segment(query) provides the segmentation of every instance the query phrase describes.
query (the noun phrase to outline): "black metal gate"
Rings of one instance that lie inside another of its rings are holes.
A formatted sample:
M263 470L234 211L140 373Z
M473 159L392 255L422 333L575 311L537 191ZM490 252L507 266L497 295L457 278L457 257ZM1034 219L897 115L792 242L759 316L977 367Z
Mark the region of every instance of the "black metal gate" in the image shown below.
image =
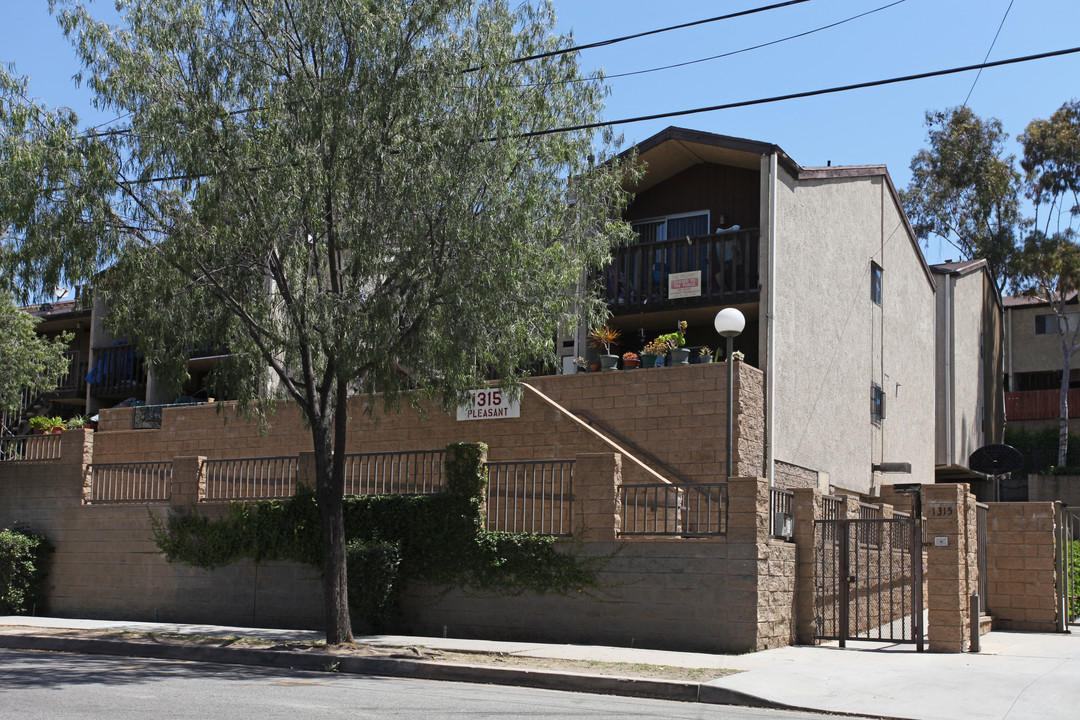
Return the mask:
M916 644L919 652L923 650L923 609L921 541L912 518L899 517L891 519L837 519L816 521L816 609L815 638L838 641L842 648L849 639Z

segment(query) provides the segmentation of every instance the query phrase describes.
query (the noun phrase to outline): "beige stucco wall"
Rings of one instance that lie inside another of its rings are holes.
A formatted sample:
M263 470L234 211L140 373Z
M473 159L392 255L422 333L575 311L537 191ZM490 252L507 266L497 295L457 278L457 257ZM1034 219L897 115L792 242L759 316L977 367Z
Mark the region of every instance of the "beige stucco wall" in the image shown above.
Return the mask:
M979 271L964 275L935 275L938 286L936 302L937 314L936 461L939 466L966 466L971 452L986 444L1000 441L1003 422L1003 381L1000 371L1002 318L990 279L985 272Z
M1060 340L1057 332L1035 335L1035 315L1052 314L1052 309L1046 305L1037 307L1013 307L1008 310L1007 326L1006 373L1017 373L1059 370L1063 367ZM1080 312L1075 306L1070 306L1069 312Z
M872 476L871 465L877 462L911 462L912 476L889 475L889 482L933 482L934 457L934 338L934 290L918 249L913 242L884 178L879 175L796 180L780 169L776 203L776 297L774 343L775 363L774 458L828 473L834 485L867 493L882 480ZM870 419L871 380L880 383L887 395L886 420L877 426ZM870 261L883 267L883 307L876 307L870 296ZM767 290L763 290L762 313L767 311Z

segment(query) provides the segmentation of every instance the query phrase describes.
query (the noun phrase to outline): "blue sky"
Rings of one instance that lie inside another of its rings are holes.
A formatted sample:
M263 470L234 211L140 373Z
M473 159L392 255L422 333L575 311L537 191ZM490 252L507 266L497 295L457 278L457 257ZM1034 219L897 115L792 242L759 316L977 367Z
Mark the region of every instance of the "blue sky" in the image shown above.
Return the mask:
M794 40L689 67L611 80L606 118L615 119L765 97L972 64L983 61L1011 0L907 0L862 18ZM898 188L908 185L910 159L925 143L924 111L962 105L975 78L974 72L909 83L746 108L620 126L627 144L646 138L670 124L775 143L802 165L886 164ZM603 69L609 74L639 70L724 53L800 33L890 4L893 0L812 0L798 5L582 52L580 62L585 70ZM68 43L48 13L46 0L0 0L0 62L15 62L18 72L31 75L31 91L48 103L71 106L90 124L109 119L89 108L90 94L70 81L78 66ZM1064 101L1080 96L1080 56L1076 55L983 71L968 104L978 115L998 117L1012 137L1020 133L1031 119L1049 117ZM706 1L702 0L555 0L560 30L573 31L576 42L586 43L769 4L769 0ZM1014 0L989 59L1000 59L1080 46L1080 3L1075 0ZM958 256L951 247L934 241L925 250L930 263ZM111 2L90 4L102 16L113 15Z

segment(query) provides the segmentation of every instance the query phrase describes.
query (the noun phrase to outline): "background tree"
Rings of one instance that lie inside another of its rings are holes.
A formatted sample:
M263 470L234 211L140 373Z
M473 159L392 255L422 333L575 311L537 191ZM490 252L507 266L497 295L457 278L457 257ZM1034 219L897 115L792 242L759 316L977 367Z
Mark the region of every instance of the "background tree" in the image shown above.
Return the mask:
M963 259L986 259L1000 293L1009 285L1019 228L1021 183L1014 156L1005 152L1005 144L1009 138L998 119L982 120L964 105L947 111L930 111L926 113L929 147L919 151L911 162L912 179L907 189L901 193L903 204L917 236L924 242L934 234L956 247Z
M18 410L25 390L38 393L55 389L58 378L68 370L68 363L64 354L70 341L70 335L62 334L53 339L37 334L34 329L39 320L16 306L12 294L0 291L0 410Z
M618 220L623 200L619 165L587 166L595 150L590 132L525 134L599 119L603 87L581 79L573 54L514 61L569 45L554 34L551 4L467 0L117 0L126 27L109 29L77 5L63 4L59 17L86 68L83 80L118 120L106 130L80 133L75 116L28 103L24 80L0 78L0 177L8 175L0 203L6 268L31 279L62 276L72 283L108 266L101 280L113 331L138 343L158 377L183 380L186 347L227 346L233 355L217 375L246 408L265 410L268 386L299 405L312 433L323 536L324 605L328 643L349 642L342 498L349 397L360 392L393 407L408 389L455 404L492 374L513 391L527 364L551 360L558 324L596 316L600 301L571 293L585 273L609 259L611 242L629 240L629 228Z
M1080 287L1080 247L1077 243L1076 224L1080 209L1080 102L1074 100L1064 104L1048 120L1034 119L1019 138L1023 148L1022 166L1025 171L1025 189L1035 208L1035 217L1027 223L1029 231L1017 261L1017 283L1024 292L1049 304L1056 318L1062 361L1062 372L1059 397L1059 430L1058 467L1067 465L1068 435L1068 391L1070 383L1072 357L1080 347L1080 324L1076 317L1077 292ZM1066 313L1070 303L1074 309L1074 313Z

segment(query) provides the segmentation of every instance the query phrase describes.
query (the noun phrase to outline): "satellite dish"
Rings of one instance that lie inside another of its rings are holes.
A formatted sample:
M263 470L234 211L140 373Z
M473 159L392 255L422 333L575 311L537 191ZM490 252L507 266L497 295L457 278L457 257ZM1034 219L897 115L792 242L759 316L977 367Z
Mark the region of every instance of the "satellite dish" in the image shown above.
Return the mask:
M1023 465L1023 455L1014 447L1004 444L990 444L979 448L969 456L969 469L976 472L994 476L1006 474L1020 469Z

